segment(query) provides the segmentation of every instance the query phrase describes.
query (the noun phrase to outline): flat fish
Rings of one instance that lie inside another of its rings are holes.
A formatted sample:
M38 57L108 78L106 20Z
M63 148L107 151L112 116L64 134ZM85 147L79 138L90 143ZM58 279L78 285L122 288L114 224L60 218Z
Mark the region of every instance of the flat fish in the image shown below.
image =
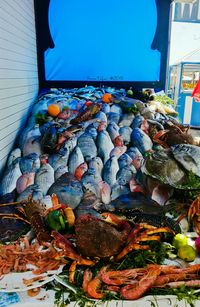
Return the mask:
M59 202L69 206L74 209L78 206L83 196L83 193L81 183L77 180L75 178L72 174L68 173L65 173L55 181L49 189L47 194L51 196L54 192L56 194L59 200Z
M39 186L35 184L28 186L22 193L21 192L17 198L17 201L20 202L24 201L28 201L29 197L32 197L33 200L38 201L42 201L43 199L43 194Z
M55 180L54 177L54 170L52 167L49 163L44 163L36 173L35 177L35 181L34 183L38 185L40 188L44 196L46 195L49 188L51 187Z
M26 156L21 158L19 162L21 172L23 173L27 173L36 172L40 167L40 161L39 157L37 153L30 153L30 154Z
M16 158L13 162L6 170L0 184L0 194L1 196L6 194L9 193L13 192L14 189L15 191L17 181L20 176L22 175L19 164L20 158Z
M78 138L77 146L78 145L81 151L86 162L88 162L93 158L97 156L97 148L95 143L93 139L89 134L85 133Z
M143 156L145 153L146 152L152 150L153 143L152 142L151 138L144 132L139 128L134 128L131 135L131 141L132 145L137 147L142 154Z
M22 153L21 154L21 149L19 148L15 148L17 149L12 150L10 154L9 155L7 162L7 167L8 167L18 158L20 158Z
M68 166L69 170L70 173L74 175L75 172L77 168L80 164L84 163L84 159L81 149L77 146L76 146L70 155L69 160Z
M187 144L179 144L171 147L172 152L174 157L186 170L191 171L196 175L200 177L200 147L198 146Z
M107 182L110 186L111 188L114 185L117 179L116 177L117 175L118 169L119 171L119 166L117 158L118 157L112 156L105 164L103 168L103 180Z

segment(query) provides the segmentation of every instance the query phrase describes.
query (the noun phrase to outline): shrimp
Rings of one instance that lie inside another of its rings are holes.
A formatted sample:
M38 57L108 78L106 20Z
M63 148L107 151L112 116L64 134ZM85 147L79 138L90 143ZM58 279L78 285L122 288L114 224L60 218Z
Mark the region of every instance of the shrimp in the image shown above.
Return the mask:
M82 287L85 293L86 292L87 294L88 290L88 285L89 283L92 279L92 273L90 269L86 269L84 272L83 279Z
M104 267L102 267L97 276L88 283L87 288L87 293L88 293L90 297L97 299L102 299L105 295L105 293L101 290L100 289L102 282L101 278L102 274L106 272L108 267L106 266Z
M195 287L199 288L200 286L200 280L190 280L188 281L183 281L171 282L166 285L168 287L173 288L177 288L182 286L191 287Z
M146 271L146 270L142 268L137 268L139 269L130 269L119 271L112 271L106 272L102 274L101 278L103 282L109 285L117 285L130 284L135 283L135 278L137 278L137 276L145 273Z
M153 286L158 276L160 275L161 271L160 267L156 265L152 265L148 271L148 274L145 274L141 279L136 285L132 285L130 284L123 287L122 286L121 293L122 297L129 300L134 300L138 299L147 291Z
M171 282L174 282L186 280L198 278L196 274L188 274L184 272L181 273L175 274L162 275L158 276L158 277L155 282L154 287L162 287Z

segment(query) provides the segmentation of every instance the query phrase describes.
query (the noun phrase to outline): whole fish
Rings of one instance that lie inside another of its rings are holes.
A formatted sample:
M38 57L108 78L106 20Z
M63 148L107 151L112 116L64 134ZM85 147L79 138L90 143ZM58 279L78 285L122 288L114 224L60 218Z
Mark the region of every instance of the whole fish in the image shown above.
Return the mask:
M125 154L121 155L118 161L119 167L120 169L126 166L131 164L132 163L132 159L127 153L123 153Z
M108 104L102 104L102 111L106 114L110 113L110 105Z
M122 195L124 195L130 193L130 191L128 187L123 185L121 185L117 182L113 185L111 195L111 200L113 200L117 198Z
M103 163L100 157L94 157L89 163L89 168L93 168L97 170L96 171L101 175L99 176L102 176L103 164Z
M123 126L125 127L121 127L119 130L119 134L123 137L124 144L127 145L130 143L132 130L130 127L126 126Z
M91 182L84 183L84 185L82 185L84 193L86 192L90 192L96 195L96 196L99 200L101 197L101 195L99 183L98 183L94 181L89 181Z
M135 114L129 113L124 113L126 114L122 114L121 119L120 117L119 127L125 127L123 126L130 127L132 123L135 116L133 115Z
M124 185L129 184L129 183L131 179L136 173L137 172L134 166L131 164L132 165L128 165L120 169L119 170L117 173L117 181L118 181L120 185Z
M80 164L76 169L74 175L76 179L80 181L82 178L82 177L87 170L88 170L88 166L86 162L84 162Z
M99 181L100 193L101 197L101 201L105 204L109 204L111 200L111 189L108 183L104 181Z
M98 153L98 157L99 155L101 159L102 158L104 165L108 159L109 159L111 150L115 147L114 146L107 131L101 130L103 131L99 132L97 139Z
M6 194L9 193L13 192L13 191L16 187L16 185L18 178L22 175L19 164L20 158L16 158L10 166L5 170L4 175L1 181L0 186L0 194L1 196Z
M77 146L76 146L70 155L69 160L68 166L69 170L70 173L74 175L75 172L77 168L80 164L84 163L84 159L81 149Z
M34 184L35 172L31 172L33 173L25 173L21 175L18 179L16 183L16 187L18 194L22 193L27 187L33 184Z
M174 157L186 170L191 171L196 175L200 177L200 147L198 146L187 144L179 144L171 147L172 152Z
M116 104L112 104L110 110L111 114L112 112L120 115L121 116L123 112L121 107L119 106L121 105Z
M119 169L118 160L117 162L117 157L113 156L106 162L103 168L103 180L107 182L110 186L111 187L115 184L116 180L117 173Z
M95 118L99 119L100 122L102 122L102 121L107 123L107 117L105 113L106 112L100 111L96 114Z
M115 156L118 158L120 158L127 150L127 146L116 146L110 153L110 157Z
M77 133L76 136L71 137L71 138L66 141L65 141L63 145L59 151L60 154L65 155L68 153L70 154L73 150L76 147L78 138L77 137ZM83 133L82 130L81 133Z
M69 152L66 148L65 153L64 155L63 155L59 153L54 153L49 155L48 160L48 162L53 168L55 172L59 167L63 166L61 167L67 167L69 156Z
M29 197L31 196L33 200L38 201L42 201L43 199L43 194L39 186L35 184L29 186L17 197L17 201L20 202L24 201L28 201Z
M93 139L95 141L97 137L97 130L94 126L93 124L89 125L85 130L85 132L89 134Z
M15 148L17 149L12 150L10 154L9 155L7 162L7 167L9 167L16 159L21 157L21 152L20 148Z
M65 173L68 172L68 166L60 165L62 166L60 166L55 170L54 175L55 181Z
M134 147L130 147L127 151L126 153L130 156L132 160L138 157L142 157L141 158L143 157L141 153L138 148L133 146Z
M93 158L97 156L97 148L93 139L88 133L83 133L78 139L77 145L78 145L81 151L86 162L88 162Z
M146 154L144 153L152 150L152 148L153 144L151 138L144 132L139 128L134 128L131 135L131 141L132 145L137 147L142 154L142 155Z
M119 135L119 127L115 122L111 122L107 127L107 130L112 141Z
M94 168L88 168L88 169L84 174L82 177L81 182L84 187L87 183L93 183L94 181L97 185L102 179L98 171Z
M40 167L40 160L38 154L34 153L30 153L30 154L26 156L21 158L19 162L21 172L23 173L27 173L36 172Z
M115 122L117 125L119 122L120 118L120 114L113 112L109 112L108 114L107 112L107 117L108 123Z
M40 137L30 137L30 138L26 140L24 145L23 148L23 156L26 156L32 153L36 153L38 156L42 155L43 151L42 150L40 141Z
M78 206L83 196L83 193L81 184L73 175L69 173L65 173L55 181L49 189L47 194L51 196L54 192L56 194L59 200L59 202L69 206L74 209Z
M131 127L132 129L136 128L140 128L144 119L144 117L138 114L138 115L135 116L132 122Z
M50 164L48 163L43 163L40 168L41 169L37 170L35 177L35 181L34 183L38 185L40 188L44 196L46 195L48 190L52 185L54 182L54 170Z
M41 136L41 131L40 133L39 125L37 124L35 124L32 129L29 130L26 136L26 137L25 141L30 138L36 138Z

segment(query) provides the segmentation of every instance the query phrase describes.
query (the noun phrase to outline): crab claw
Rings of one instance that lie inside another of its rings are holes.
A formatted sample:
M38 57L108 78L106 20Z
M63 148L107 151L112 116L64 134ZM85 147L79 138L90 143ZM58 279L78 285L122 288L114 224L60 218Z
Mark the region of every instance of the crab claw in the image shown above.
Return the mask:
M200 235L200 196L198 196L192 203L188 211L188 218L191 222L192 220L193 226L198 235Z

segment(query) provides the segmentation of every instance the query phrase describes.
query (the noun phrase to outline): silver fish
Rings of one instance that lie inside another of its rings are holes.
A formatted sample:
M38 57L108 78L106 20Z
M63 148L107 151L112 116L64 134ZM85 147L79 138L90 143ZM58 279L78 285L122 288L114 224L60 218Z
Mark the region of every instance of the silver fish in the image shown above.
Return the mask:
M0 185L0 195L4 195L8 193L10 193L16 188L16 184L18 179L22 174L20 169L19 162L20 158L16 158L10 166L6 169L1 182Z
M97 148L93 139L88 133L83 133L78 139L77 145L78 145L83 155L86 162L88 162L93 158L97 156Z
M126 186L123 186L121 185L117 182L113 185L111 195L111 200L113 200L117 198L121 195L124 195L130 193L130 189Z
M20 148L15 148L17 149L12 150L10 154L9 155L7 162L7 167L8 167L17 159L15 158L20 158L21 156L21 152Z
M126 126L123 126L125 127L121 127L119 130L119 134L123 137L124 144L127 145L130 143L132 130L130 127Z
M105 163L105 164L103 168L103 180L107 182L110 186L111 187L115 184L116 180L117 173L119 170L118 160L117 157L113 156Z
M76 146L77 144L77 133L76 136L74 136L67 140L61 148L59 152L60 154L65 155L68 153L70 154Z
M76 218L80 217L82 215L89 215L87 214L101 218L103 217L95 210L95 206L99 201L96 195L93 193L89 191L88 191L86 192L85 192L82 200L81 201L80 205L76 208L74 213L75 213Z
M55 181L65 173L68 172L68 168L69 167L65 166L62 165L58 167L55 171L54 175Z
M124 185L128 184L131 179L136 173L137 172L134 166L132 165L128 165L120 169L119 170L117 173L117 180L120 185Z
M110 105L108 104L102 104L102 110L105 114L110 113Z
M75 172L78 166L84 162L84 158L81 150L78 146L76 146L70 155L69 160L68 166L69 170L70 173L74 175Z
M40 138L38 137L32 137L26 140L24 145L23 148L23 156L26 156L30 154L30 153L34 153L38 154L38 156L42 155L42 150L40 142Z
M27 173L36 172L40 167L40 160L38 154L34 153L32 153L26 156L21 158L19 162L20 168L22 173Z
M83 187L84 195L86 192L90 192L96 195L96 196L99 200L101 197L101 190L98 182L97 184L95 181L89 181L91 182L84 183Z
M139 114L137 114L134 118L132 122L131 127L132 129L136 128L140 128L144 119L144 117Z
M141 153L137 147L130 147L126 153L130 156L132 160L133 160L140 157L142 158L143 157Z
M78 206L83 196L83 193L81 183L77 180L75 178L72 174L68 173L65 173L55 181L51 187L49 189L47 194L51 196L54 192L56 194L59 200L59 202L67 205L74 209Z
M119 167L120 169L126 166L131 164L132 162L132 158L126 153L125 153L121 156L120 157L118 161L119 165Z
M119 127L123 127L126 126L130 127L132 123L135 116L133 115L135 114L130 113L126 113L122 115L120 119L119 126Z
M171 149L175 159L183 166L186 170L191 171L196 175L200 177L200 147L198 146L187 144L179 144L171 147Z
M19 202L24 201L28 201L28 200L30 196L34 199L32 200L38 201L42 201L43 199L43 194L41 190L38 185L34 184L29 186L17 197L17 201Z
M102 122L102 121L107 123L107 117L105 113L106 112L100 111L96 114L95 118L99 119L100 122Z
M119 126L114 122L112 122L107 126L107 130L109 134L112 141L119 135Z
M94 124L90 125L86 128L85 132L89 134L93 139L95 141L97 137L97 129L92 125Z
M107 131L101 130L103 131L100 131L97 138L98 152L98 156L100 156L103 160L104 165L108 159L109 159L111 150L115 147L114 146Z
M109 112L111 113L107 113L107 115L108 123L115 122L117 125L119 122L120 118L120 114L113 112Z
M48 158L48 162L53 168L55 172L60 166L66 167L68 163L69 155L69 151L67 148L64 155L60 154L61 153L50 154Z
M33 184L34 184L35 172L31 172L33 173L25 173L21 175L18 179L16 183L16 187L18 194L22 193L27 187Z
M40 188L44 196L46 195L48 190L52 185L54 182L54 170L50 164L48 163L44 163L36 173L35 178L35 184L37 184Z
M83 184L84 187L87 183L93 182L92 183L94 182L98 184L102 179L97 169L93 168L88 168L88 169L83 175L81 179L81 183Z
M103 164L103 163L100 157L94 157L89 163L89 168L93 168L97 170L96 171L101 175L99 176L102 176Z
M29 139L30 138L36 138L41 136L41 131L40 133L39 125L37 124L35 125L34 125L32 129L29 130L26 136L26 140L25 141Z
M120 115L121 116L123 112L121 107L120 106L116 104L112 104L110 110L111 114L112 112L115 113L116 113Z
M146 152L152 150L153 143L152 142L151 138L144 132L139 128L134 128L131 135L131 139L132 145L137 147L142 154L143 156L145 153Z

